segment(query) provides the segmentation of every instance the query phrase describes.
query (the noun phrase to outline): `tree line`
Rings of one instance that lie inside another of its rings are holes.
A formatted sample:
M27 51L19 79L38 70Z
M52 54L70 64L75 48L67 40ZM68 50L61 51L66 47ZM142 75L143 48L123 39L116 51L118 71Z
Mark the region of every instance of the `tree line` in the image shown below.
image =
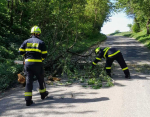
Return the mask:
M135 31L135 32L139 32L144 28L148 29L147 30L147 34L150 34L150 0L116 0L116 8L120 10L125 10L125 11L127 15L128 16L134 18L134 22L133 27Z

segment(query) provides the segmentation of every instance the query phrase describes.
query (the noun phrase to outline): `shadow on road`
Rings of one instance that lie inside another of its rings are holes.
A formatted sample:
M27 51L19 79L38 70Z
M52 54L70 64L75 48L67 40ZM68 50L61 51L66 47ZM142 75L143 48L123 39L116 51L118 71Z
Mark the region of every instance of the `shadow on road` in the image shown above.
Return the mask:
M25 101L23 100L24 98L22 94L24 92L20 91L20 92L14 95L13 94L7 97L3 98L0 102L0 116L15 116L20 117L18 116L23 116L22 113L30 114L30 117L33 113L35 117L36 116L40 115L41 110L40 112L39 110L40 109L44 109L48 110L41 113L45 113L54 114L60 115L58 114L78 113L79 114L95 112L90 110L83 111L79 109L79 111L77 112L60 112L59 109L72 108L74 108L81 104L92 103L94 103L104 101L108 101L109 99L108 97L92 98L89 99L84 97L85 98L80 98L76 99L76 96L80 96L81 97L88 94L92 95L97 94L92 92L90 93L81 92L79 93L74 93L72 97L72 94L69 95L69 93L59 94L54 94L52 93L54 92L50 92L51 96L53 94L53 96L48 97L44 100L41 100L39 94L37 93L35 93L33 97L35 102L36 103L29 107L26 107L25 105ZM39 112L31 111L33 109L39 111ZM8 113L5 115L6 111ZM24 111L27 109L28 111ZM52 109L54 110L56 111L52 111ZM58 92L60 91L59 89ZM17 113L16 115L14 114ZM61 91L63 91L62 89ZM56 91L55 93L57 93ZM36 96L37 95L39 96Z

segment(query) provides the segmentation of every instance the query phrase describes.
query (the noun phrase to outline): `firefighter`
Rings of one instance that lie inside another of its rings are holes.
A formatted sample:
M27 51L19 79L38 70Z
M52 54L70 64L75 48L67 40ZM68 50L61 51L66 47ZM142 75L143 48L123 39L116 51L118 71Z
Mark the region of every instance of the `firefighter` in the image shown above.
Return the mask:
M118 49L109 47L103 48L98 47L98 48L95 49L95 52L97 56L93 63L92 64L92 68L100 61L101 61L102 58L105 58L106 60L105 68L107 75L109 75L111 78L111 67L114 60L116 60L120 65L125 75L125 78L130 79L131 77L130 78L130 73L128 68L123 57L122 53Z
M40 41L39 37L41 33L41 29L37 26L35 26L31 28L31 38L28 39L23 42L19 49L19 53L24 56L25 60L25 64L24 67L26 76L26 80L25 95L26 106L31 106L29 105L33 104L32 98L33 80L33 78L35 75L39 83L39 90L41 97L42 100L46 98L48 95L48 91L46 91L46 86L44 80L44 76L43 65L42 63L45 58L46 58L47 54L45 43L41 40Z

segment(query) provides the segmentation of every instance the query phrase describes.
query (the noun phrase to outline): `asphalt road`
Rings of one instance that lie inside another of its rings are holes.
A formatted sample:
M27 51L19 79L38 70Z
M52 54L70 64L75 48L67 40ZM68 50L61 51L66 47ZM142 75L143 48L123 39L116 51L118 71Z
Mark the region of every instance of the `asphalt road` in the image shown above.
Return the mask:
M50 93L48 98L42 101L37 91L36 92L37 85L36 81L34 84L33 97L35 104L29 107L25 107L24 95L23 97L24 89L20 88L17 90L11 91L10 94L5 97L0 99L0 117L149 117L150 115L150 73L145 74L138 72L136 72L134 67L132 67L133 65L148 64L150 63L150 51L141 44L135 40L131 38L122 37L118 36L114 37L115 36L111 36L100 46L109 46L118 48L121 50L130 70L132 79L125 79L122 71L121 70L119 65L115 62L115 68L113 78L115 81L115 86L108 88L102 88L97 90L83 87L79 84L75 84L68 86L47 86L47 89Z

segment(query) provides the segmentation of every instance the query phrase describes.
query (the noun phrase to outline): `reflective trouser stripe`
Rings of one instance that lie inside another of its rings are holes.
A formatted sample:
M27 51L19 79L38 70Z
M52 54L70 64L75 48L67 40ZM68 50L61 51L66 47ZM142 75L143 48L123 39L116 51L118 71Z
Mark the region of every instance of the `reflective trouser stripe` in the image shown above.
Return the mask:
M40 94L41 93L44 93L46 91L46 87L45 89L41 89L43 90L39 89Z
M118 51L110 55L107 56L110 57L111 57L115 55L121 51L119 49Z
M19 52L20 51L24 52L25 50L26 49L19 48Z
M96 57L97 60L102 60L100 58Z
M94 65L98 65L94 62L93 63Z
M42 60L38 59L25 59L26 62L42 62Z
M128 67L122 69L123 71L128 69Z
M106 67L106 69L111 69L111 67Z
M47 51L42 51L42 54L47 54Z
M27 96L32 96L32 92L25 92L24 95Z
M106 59L106 57L105 56L107 52L110 48L108 47L104 54L104 58Z

